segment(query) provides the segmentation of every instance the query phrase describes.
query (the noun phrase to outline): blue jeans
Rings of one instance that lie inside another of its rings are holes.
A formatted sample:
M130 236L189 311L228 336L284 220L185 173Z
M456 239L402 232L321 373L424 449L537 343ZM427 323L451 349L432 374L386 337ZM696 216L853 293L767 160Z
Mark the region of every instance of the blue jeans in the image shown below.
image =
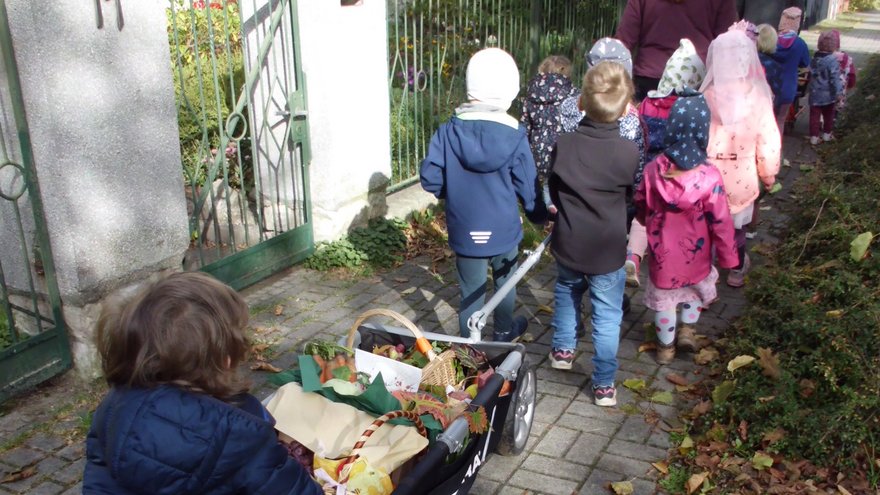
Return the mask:
M518 247L514 247L510 252L488 258L473 258L461 256L456 256L456 264L459 281L461 300L459 310L459 324L461 337L470 338L470 331L467 326L467 322L471 315L483 306L487 289L488 269L491 265L493 275L494 287L496 292L514 272L518 266ZM498 332L505 332L511 329L513 322L513 314L516 296L515 286L505 296L494 312L494 329Z
M574 350L576 346L576 328L581 322L580 308L584 293L589 289L589 295L592 307L591 323L594 348L592 383L593 387L613 385L616 372L618 368L617 354L620 336L620 326L623 315L622 306L625 284L625 271L623 267L611 273L600 275L586 275L557 263L558 274L554 292L554 313L552 323L554 330L552 344L553 348Z

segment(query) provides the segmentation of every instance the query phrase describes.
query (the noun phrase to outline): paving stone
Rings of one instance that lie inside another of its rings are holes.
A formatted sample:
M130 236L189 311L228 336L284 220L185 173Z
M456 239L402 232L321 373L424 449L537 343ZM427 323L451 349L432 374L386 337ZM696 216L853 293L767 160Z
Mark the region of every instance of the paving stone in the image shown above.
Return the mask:
M47 473L50 478L66 486L74 482L81 480L85 466L86 460L84 457L68 464L55 472Z
M643 416L639 415L640 416L631 416L626 419L615 437L620 439L640 443L645 443L653 428L650 424L646 423Z
M44 454L38 451L25 447L18 447L4 453L3 456L3 461L11 466L15 468L21 468L30 465L44 457Z
M58 484L51 481L46 481L30 489L28 492L31 495L57 495L63 492L65 489L64 487Z
M630 442L618 439L612 439L606 450L610 454L648 462L654 462L665 459L667 454L667 450L638 443Z
M608 437L613 436L619 428L619 424L592 417L586 417L565 413L556 421L555 425L570 429L589 433L593 433Z
M588 377L584 374L571 371L563 371L554 369L542 366L537 369L537 375L539 382L544 380L579 387L583 387L588 380Z
M568 494L577 490L579 483L562 479L557 476L551 476L535 473L522 469L514 473L509 483L514 486L532 490L539 493L556 494Z
M618 408L610 407L599 407L592 403L592 398L585 395L582 399L574 400L568 407L566 413L584 417L594 418L604 422L620 424L627 418L626 414Z
M597 434L587 433L581 433L565 455L565 459L574 463L593 466L609 441L609 438Z
M66 445L66 441L60 437L49 435L45 433L38 433L26 441L25 443L28 447L45 452L52 452Z
M486 464L479 470L479 475L493 481L506 482L520 466L522 462L526 457L527 453L523 452L520 456L509 456L493 455L488 458Z
M586 468L582 465L556 458L537 454L532 454L525 459L523 466L530 471L573 481L578 482L584 479Z
M611 493L608 488L612 482L629 481L633 484L634 494L642 495L643 494L650 494L655 492L655 484L641 479L631 479L627 477L600 469L594 469L581 490L577 495L607 495Z
M569 405L571 401L571 399L549 395L545 395L537 404L535 411L535 419L542 422L551 423L555 421ZM544 392L542 387L542 392Z
M547 432L535 448L533 452L552 457L562 457L577 438L578 434L577 430L555 426L551 426Z
M603 453L598 460L596 464L597 469L630 477L647 478L654 469L648 462L629 458L607 453Z
M665 450L671 448L672 446L668 433L664 431L660 430L656 430L652 432L647 441L647 445Z
M541 393L548 395L556 396L567 399L571 401L580 393L581 389L575 386L562 384L555 382L545 381L539 383L539 389ZM568 403L564 404L567 408Z
M476 495L491 495L497 491L500 485L498 482L492 481L488 479L478 475L471 488L469 493Z

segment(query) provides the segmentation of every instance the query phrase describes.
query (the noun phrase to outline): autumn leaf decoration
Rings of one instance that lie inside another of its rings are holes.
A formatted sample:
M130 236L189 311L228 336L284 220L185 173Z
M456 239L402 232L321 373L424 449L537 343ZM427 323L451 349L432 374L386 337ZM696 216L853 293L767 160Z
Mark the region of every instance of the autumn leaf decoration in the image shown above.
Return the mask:
M471 432L477 434L485 432L488 426L487 416L484 408L480 405L474 409L464 402L456 401L445 403L431 394L424 392L415 392L395 391L391 394L400 401L403 410L412 411L419 415L428 414L436 419L444 429L459 415L463 415L467 421Z

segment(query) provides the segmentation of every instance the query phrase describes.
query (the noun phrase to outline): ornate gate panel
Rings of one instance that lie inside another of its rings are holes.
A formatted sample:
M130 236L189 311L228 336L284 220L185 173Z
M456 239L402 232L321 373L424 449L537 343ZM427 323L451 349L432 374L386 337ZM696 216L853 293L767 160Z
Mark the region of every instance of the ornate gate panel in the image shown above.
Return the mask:
M3 55L0 70L0 402L71 367L72 361L65 324L62 315L60 298L36 174L16 61L14 55L5 2L0 0L0 49Z
M191 246L184 261L184 268L206 270L236 288L247 286L308 256L314 250L308 190L309 149L305 87L299 57L295 0L217 0L210 3L196 0L172 0L168 9L169 34L180 125L182 163L189 209Z

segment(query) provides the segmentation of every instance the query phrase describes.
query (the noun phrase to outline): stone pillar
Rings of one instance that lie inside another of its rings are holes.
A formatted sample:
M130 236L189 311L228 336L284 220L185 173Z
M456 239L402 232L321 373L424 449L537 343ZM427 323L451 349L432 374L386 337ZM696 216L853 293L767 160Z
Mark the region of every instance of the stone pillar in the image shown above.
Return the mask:
M310 168L311 199L315 241L335 239L346 233L351 226L362 225L370 218L386 215L385 191L391 174L389 98L387 66L386 0L365 0L361 3L349 6L338 0L298 0L298 27L300 32L302 64L307 84L307 97L312 157Z
M118 2L70 0L5 0L19 71L37 175L40 184L52 250L77 370L87 377L96 372L91 336L101 300L159 271L179 268L188 243L187 218L179 151L177 119L166 25L166 0L122 0ZM102 8L103 26L97 27L95 3ZM121 3L121 14L114 8Z

